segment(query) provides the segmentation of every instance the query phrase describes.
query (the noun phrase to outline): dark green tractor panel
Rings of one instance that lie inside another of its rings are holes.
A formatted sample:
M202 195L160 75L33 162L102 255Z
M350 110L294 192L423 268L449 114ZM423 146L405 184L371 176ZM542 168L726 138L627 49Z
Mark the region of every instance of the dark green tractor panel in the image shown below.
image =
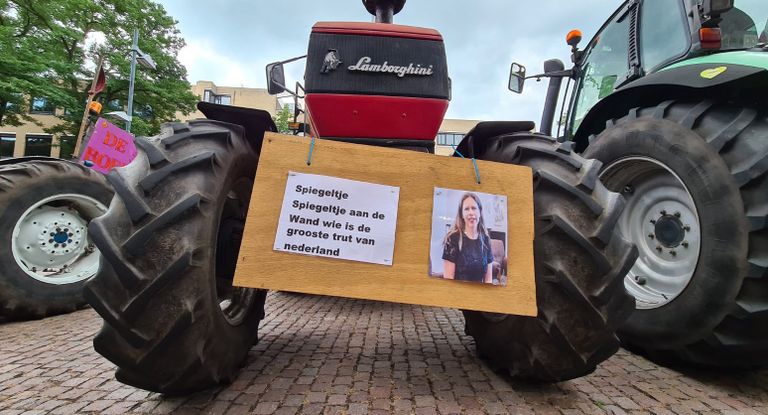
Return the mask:
M577 151L582 151L589 145L589 137L600 133L610 121L624 116L633 108L653 106L666 100L695 100L705 97L709 99L741 101L749 103L759 101L765 103L768 92L768 70L757 66L722 63L693 63L685 65L681 64L644 77L621 88L597 103L588 113L574 135Z

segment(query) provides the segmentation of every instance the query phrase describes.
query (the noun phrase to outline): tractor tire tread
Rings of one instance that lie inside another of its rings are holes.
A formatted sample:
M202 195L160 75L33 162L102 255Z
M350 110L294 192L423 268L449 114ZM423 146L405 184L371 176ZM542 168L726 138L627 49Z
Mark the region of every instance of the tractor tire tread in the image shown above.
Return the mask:
M534 251L539 318L507 316L497 322L479 312L465 311L466 332L474 337L479 354L490 360L492 366L507 371L512 377L547 382L561 381L592 373L597 365L618 350L619 342L615 332L632 311L633 302L623 288L621 270L629 269L636 258L637 252L630 244L612 233L605 235L604 222L614 223L623 208L623 203L612 202L614 193L607 191L596 177L601 164L584 159L575 153L572 146L558 144L554 139L534 134L516 133L493 138L498 144L489 143L485 152L478 155L478 159L531 166L534 176L535 235ZM577 261L585 267L576 271L565 265L571 261ZM605 242L596 237L599 233Z
M136 224L152 214L150 209L137 193L132 190L117 170L112 170L106 175L107 179L113 187L124 203L133 223Z
M216 236L215 211L226 195L218 195L234 177L252 177L258 157L247 142L240 126L207 120L197 120L187 123L165 124L160 136L137 139L139 154L134 162L117 170L115 176L121 187L106 214L91 223L90 229L109 262L86 286L86 298L105 321L94 341L95 350L118 366L116 377L119 381L148 390L168 394L186 393L231 380L240 363L257 339L258 322L264 315L265 292L254 292L254 301L240 326L230 326L221 315L213 281L213 252L209 238ZM137 206L147 207L138 213L130 213ZM207 336L215 336L217 341L206 341Z

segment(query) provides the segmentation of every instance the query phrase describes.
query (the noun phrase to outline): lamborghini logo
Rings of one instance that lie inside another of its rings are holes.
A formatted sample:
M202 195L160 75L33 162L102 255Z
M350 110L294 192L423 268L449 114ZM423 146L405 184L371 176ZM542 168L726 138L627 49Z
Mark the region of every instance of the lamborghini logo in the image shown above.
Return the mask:
M339 55L338 51L334 49L329 49L325 56L323 64L321 68L321 73L328 73L335 70L342 62Z

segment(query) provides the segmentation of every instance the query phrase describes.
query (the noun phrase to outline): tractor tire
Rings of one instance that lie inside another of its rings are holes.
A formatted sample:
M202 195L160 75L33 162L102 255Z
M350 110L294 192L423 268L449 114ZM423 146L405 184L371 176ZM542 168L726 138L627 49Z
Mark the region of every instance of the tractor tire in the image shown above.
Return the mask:
M636 299L636 310L620 331L620 337L626 345L664 363L683 363L709 367L747 368L767 365L768 359L768 209L768 114L764 108L750 108L710 101L692 102L667 101L655 107L634 109L625 117L608 123L608 127L594 139L584 155L603 161L602 181L612 190L625 192L628 207L618 225L622 234L637 244L641 255L625 280L626 288Z
M464 311L467 334L473 336L480 356L486 358L495 369L506 371L515 378L545 382L558 382L586 375L594 371L597 365L614 354L620 348L616 331L634 309L632 299L624 290L622 279L637 257L637 249L616 234L614 228L625 203L619 194L608 191L598 180L600 162L583 158L572 151L572 143L556 143L554 139L538 135L517 133L493 138L478 159L528 166L532 168L534 180L534 259L538 317L527 317L469 311Z
M86 286L85 297L105 321L94 341L95 350L118 366L116 377L118 381L147 390L168 394L183 394L232 381L257 339L258 324L264 315L265 292L231 286L258 159L257 152L248 143L240 126L207 120L196 120L185 124L164 125L160 136L135 139L140 153L130 165L112 171L107 177L117 192L107 213L91 223L89 230L108 263Z
M88 223L94 218L104 213L112 197L112 190L99 173L80 165L63 160L44 160L26 161L0 166L0 259L0 315L6 320L34 319L73 311L85 305L82 290L86 280L96 274L101 257L92 242L87 230Z

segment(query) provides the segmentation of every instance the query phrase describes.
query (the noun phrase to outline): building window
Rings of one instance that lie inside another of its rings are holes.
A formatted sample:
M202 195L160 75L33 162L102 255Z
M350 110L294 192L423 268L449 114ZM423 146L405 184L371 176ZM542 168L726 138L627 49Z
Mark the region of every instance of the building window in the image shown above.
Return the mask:
M3 159L13 157L14 150L16 141L15 134L0 134L0 159Z
M76 140L76 136L61 136L59 139L60 153L59 158L66 159L72 159L73 154Z
M53 105L48 99L44 98L36 97L31 100L30 112L38 114L53 114L55 109Z
M445 146L457 145L460 143L464 136L465 135L461 133L439 132L436 139L438 145L447 145Z
M22 94L18 93L11 93L9 97L8 95L5 102L5 110L18 110L20 103L23 103L23 98Z
M231 105L231 95L216 95L213 91L209 90L204 90L203 101L217 104L226 105Z
M27 156L42 156L49 157L51 154L52 138L50 135L26 135L26 143L24 155Z

